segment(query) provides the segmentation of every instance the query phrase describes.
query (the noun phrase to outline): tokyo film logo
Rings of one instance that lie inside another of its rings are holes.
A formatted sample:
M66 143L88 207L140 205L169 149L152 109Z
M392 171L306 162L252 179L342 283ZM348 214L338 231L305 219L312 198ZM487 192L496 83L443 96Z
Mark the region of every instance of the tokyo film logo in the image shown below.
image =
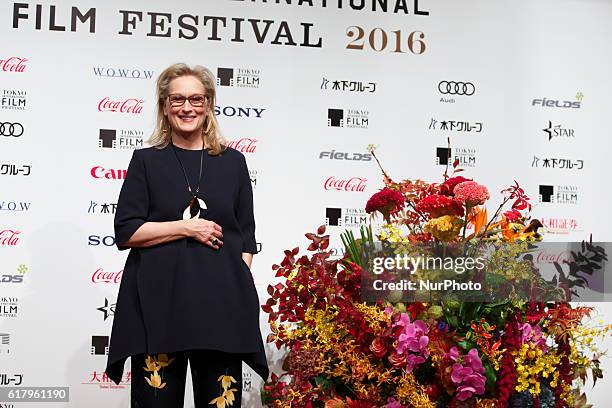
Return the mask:
M349 109L329 108L327 116L327 125L330 127L342 127L351 128L368 129L369 123L369 111L360 109Z
M576 186L564 185L539 185L539 202L544 203L567 204L577 204L579 198L578 189Z
M255 88L260 88L260 79L261 74L259 69L235 68L231 68L219 67L217 70L217 85L223 87Z
M114 148L130 150L142 148L144 144L144 132L137 130L126 130L122 129L118 131L115 129L99 129L99 139L98 146L102 148Z

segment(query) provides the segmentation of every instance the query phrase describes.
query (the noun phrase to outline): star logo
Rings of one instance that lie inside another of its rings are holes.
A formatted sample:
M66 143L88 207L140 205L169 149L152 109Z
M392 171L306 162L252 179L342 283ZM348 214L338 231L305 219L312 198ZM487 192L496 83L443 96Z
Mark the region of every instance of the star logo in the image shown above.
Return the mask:
M547 133L549 137L549 141L551 140L553 136L552 133L552 123L553 122L549 121L549 125L548 128L542 129L543 131Z
M105 298L105 302L104 306L98 308L95 310L101 311L104 315L104 321L106 321L108 317L113 316L114 316L116 303L110 304L107 298Z

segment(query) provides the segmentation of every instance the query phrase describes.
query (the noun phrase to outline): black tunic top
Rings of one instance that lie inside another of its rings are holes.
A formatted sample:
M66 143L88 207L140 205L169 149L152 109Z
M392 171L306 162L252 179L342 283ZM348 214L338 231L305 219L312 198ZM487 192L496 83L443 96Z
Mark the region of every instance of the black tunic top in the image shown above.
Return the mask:
M256 253L252 190L245 158L239 151L229 148L216 157L204 153L202 182L198 196L204 200L208 208L202 211L200 217L213 221L222 227L223 245L219 250L215 250L190 238L182 239L146 248L132 248L128 256L121 281L112 330L106 374L118 384L121 380L125 358L142 353L154 354L199 349L216 350L241 354L243 360L266 381L269 372L259 326L259 302L251 272L242 259L241 252ZM183 172L171 145L163 149L149 148L134 151L120 194L115 217L115 238L119 249L127 249L124 245L138 228L147 221L158 222L180 220L190 198ZM196 187L200 165L201 150L176 149L194 191Z

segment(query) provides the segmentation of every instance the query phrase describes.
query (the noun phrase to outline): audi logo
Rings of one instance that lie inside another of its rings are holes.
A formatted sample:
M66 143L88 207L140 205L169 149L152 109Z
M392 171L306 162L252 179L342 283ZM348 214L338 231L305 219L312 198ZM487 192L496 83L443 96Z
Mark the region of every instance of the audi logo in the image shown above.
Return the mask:
M19 137L23 134L24 130L24 127L19 123L0 122L0 135L7 137Z
M468 82L443 81L442 81L438 85L438 89L442 94L461 95L472 96L475 92L475 87L472 83Z

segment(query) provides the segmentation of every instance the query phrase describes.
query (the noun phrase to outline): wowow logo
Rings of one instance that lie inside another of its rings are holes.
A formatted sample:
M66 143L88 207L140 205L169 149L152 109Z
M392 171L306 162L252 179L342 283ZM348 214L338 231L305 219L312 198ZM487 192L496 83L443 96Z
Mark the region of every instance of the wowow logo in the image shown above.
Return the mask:
M149 79L153 78L154 72L153 70L133 69L124 68L106 67L93 67L94 75L100 77L116 78L135 79Z

